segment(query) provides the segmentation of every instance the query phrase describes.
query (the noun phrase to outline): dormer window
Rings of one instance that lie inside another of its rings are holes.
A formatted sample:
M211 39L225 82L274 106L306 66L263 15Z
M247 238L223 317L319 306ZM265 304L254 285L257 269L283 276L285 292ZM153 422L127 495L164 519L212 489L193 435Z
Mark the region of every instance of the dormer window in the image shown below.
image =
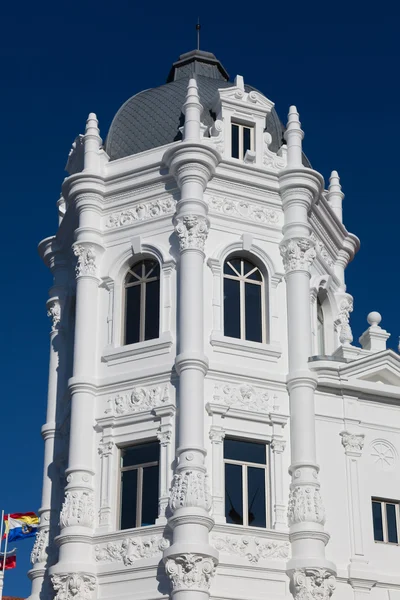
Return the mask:
M243 160L246 154L247 150L254 151L254 127L237 123L232 122L231 127L231 152L232 158Z

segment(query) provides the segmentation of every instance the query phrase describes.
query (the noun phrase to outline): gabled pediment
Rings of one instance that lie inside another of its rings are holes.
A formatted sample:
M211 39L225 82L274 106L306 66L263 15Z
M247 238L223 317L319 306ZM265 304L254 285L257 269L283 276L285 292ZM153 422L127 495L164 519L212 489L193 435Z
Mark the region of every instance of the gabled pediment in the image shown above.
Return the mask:
M340 375L348 381L356 382L356 381L369 383L377 385L400 386L400 356L395 353L391 350L388 350L378 353L365 356L341 368Z

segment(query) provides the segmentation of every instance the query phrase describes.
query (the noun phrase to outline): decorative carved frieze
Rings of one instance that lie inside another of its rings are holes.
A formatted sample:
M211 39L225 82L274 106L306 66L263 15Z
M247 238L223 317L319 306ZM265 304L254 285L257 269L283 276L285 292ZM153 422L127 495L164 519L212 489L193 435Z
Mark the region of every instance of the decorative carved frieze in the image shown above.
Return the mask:
M317 487L304 485L305 486L296 486L291 489L288 506L288 519L289 525L308 521L323 524L325 523L325 511L319 489Z
M250 411L266 413L272 410L274 404L276 404L276 397L264 390L254 388L254 387L248 384L244 384L237 386L233 386L229 384L223 385L216 385L214 389L214 394L213 399L216 404L225 404L229 406L245 409Z
M344 448L346 453L361 453L363 449L364 445L364 441L365 435L363 434L352 434L346 431L341 431L340 435L342 439L342 444Z
M208 511L211 509L212 501L208 485L208 476L201 471L193 470L184 470L174 475L170 499L170 508L174 511L182 507L201 507Z
M313 241L309 238L301 238L297 239L291 239L285 242L280 245L280 251L283 261L284 268L286 273L289 273L296 270L309 270L311 265L316 257L316 253Z
M94 575L82 573L73 573L71 574L56 574L51 576L52 585L56 593L54 600L91 600L96 586L96 579Z
M108 400L110 407L104 412L108 413L112 412L117 415L121 415L149 410L161 405L166 404L170 401L169 392L169 387L167 384L163 387L159 386L152 386L147 388L143 387L134 387L131 392L123 394L118 394Z
M95 561L100 563L121 562L126 566L132 566L137 560L154 557L162 553L170 544L169 540L161 536L151 536L150 538L132 537L123 539L122 542L108 542L105 546L97 545L94 547Z
M266 166L271 168L275 170L280 170L286 167L287 163L287 148L284 144L280 150L281 156L269 149L269 147L272 141L272 135L268 132L264 132L263 139L264 137L263 163Z
M65 497L60 516L60 524L61 528L74 526L93 527L95 518L94 501L94 495L92 491L86 490L74 490L72 491L67 491Z
M47 316L52 319L52 327L51 331L55 331L58 330L61 318L61 309L59 300L57 298L53 298L48 301L47 306Z
M209 227L207 219L205 217L201 217L194 215L184 215L186 216L176 218L175 230L179 240L180 249L183 250L192 248L197 249L204 250L204 246L208 235Z
M334 322L335 330L339 335L339 340L342 345L349 345L353 341L353 337L351 328L349 322L350 318L350 314L353 310L353 301L351 297L346 297L348 298L344 298L340 301L338 314Z
M238 555L244 557L252 564L257 564L260 559L288 559L290 546L289 542L278 540L270 540L249 536L238 536L226 535L224 536L214 536L212 539L212 545L219 551L234 555Z
M254 203L243 200L233 200L217 197L211 197L209 200L209 208L211 212L216 212L235 217L242 220L243 219L260 223L276 224L279 220L279 213L275 210L266 208Z
M167 559L165 563L165 570L172 583L173 591L193 589L203 591L208 591L210 587L212 577L215 575L216 568L216 564L213 558L195 554L190 553L172 557Z
M107 218L106 225L108 229L118 228L128 226L134 223L148 220L174 213L175 209L175 202L171 197L166 199L160 199L138 204L132 208L110 214Z
M47 560L47 550L49 543L49 528L44 528L40 529L36 532L36 536L33 548L31 552L30 559L33 566L35 563L44 562Z
M311 238L315 243L315 248L318 256L319 254L323 260L329 267L333 267L334 266L334 262L329 253L323 242L318 239L314 232L312 232L310 236Z
M95 250L93 246L84 246L79 244L75 245L73 249L75 256L77 256L77 264L75 269L77 277L85 275L89 275L96 276L97 272L96 258L96 254Z
M291 582L292 592L295 600L329 600L336 587L336 581L331 572L325 569L309 568L304 569L296 569L291 576Z

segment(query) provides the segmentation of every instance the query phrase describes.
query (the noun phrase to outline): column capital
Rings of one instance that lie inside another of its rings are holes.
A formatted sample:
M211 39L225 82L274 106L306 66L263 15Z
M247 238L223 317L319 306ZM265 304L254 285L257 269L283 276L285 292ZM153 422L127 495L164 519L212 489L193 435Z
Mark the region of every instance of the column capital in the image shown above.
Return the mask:
M345 450L346 455L355 456L361 456L364 445L364 441L365 435L363 434L354 434L347 431L340 432L342 444Z
M216 444L221 444L223 441L225 437L225 431L222 427L216 426L211 426L209 434L209 437L211 441L211 443Z
M91 600L96 587L96 578L94 575L86 573L68 573L66 574L55 574L51 575L51 580L54 590L56 593L54 600L70 600L78 598L84 600Z
M295 600L329 600L333 593L336 587L336 580L333 573L329 570L324 568L303 568L297 569L291 574L291 583L290 581L291 590Z
M98 246L100 245L89 242L85 242L78 242L73 245L73 250L74 254L77 258L77 263L75 268L76 278L84 276L89 276L97 279L98 273L98 267L99 251L103 250Z
M271 443L271 448L274 453L279 454L283 453L286 447L286 442L284 439L277 437L273 437Z
M280 251L283 261L285 273L288 274L294 271L305 271L309 273L312 264L316 256L315 244L311 238L302 237L298 238L292 238L287 240L283 240L280 246Z
M209 228L209 220L205 217L192 214L187 214L183 216L175 218L175 231L178 237L181 252L182 251L192 249L204 251L205 242L208 236Z
M203 591L209 591L212 577L214 576L216 571L217 561L212 557L199 554L188 553L167 558L165 562L165 567L167 575L170 579L172 584L172 594L178 591L184 590Z

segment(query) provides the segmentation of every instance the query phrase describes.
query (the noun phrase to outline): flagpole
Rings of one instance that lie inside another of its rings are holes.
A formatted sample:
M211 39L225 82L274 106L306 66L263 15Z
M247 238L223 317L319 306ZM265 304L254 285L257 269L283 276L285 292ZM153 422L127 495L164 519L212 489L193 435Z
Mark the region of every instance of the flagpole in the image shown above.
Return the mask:
M8 545L8 541L9 529L7 531L5 542L5 546L3 558L3 567L1 571L0 572L1 577L0 578L0 600L2 600L3 596L4 579L6 562L7 549ZM8 524L9 522L10 514L8 514ZM4 510L3 513L3 517L2 521L4 521ZM3 531L3 525L2 523L1 531Z
M3 560L3 567L0 572L0 600L2 600L3 594L4 573L5 559L4 557ZM4 517L4 510L2 510L1 518L0 535L0 553L3 541Z

